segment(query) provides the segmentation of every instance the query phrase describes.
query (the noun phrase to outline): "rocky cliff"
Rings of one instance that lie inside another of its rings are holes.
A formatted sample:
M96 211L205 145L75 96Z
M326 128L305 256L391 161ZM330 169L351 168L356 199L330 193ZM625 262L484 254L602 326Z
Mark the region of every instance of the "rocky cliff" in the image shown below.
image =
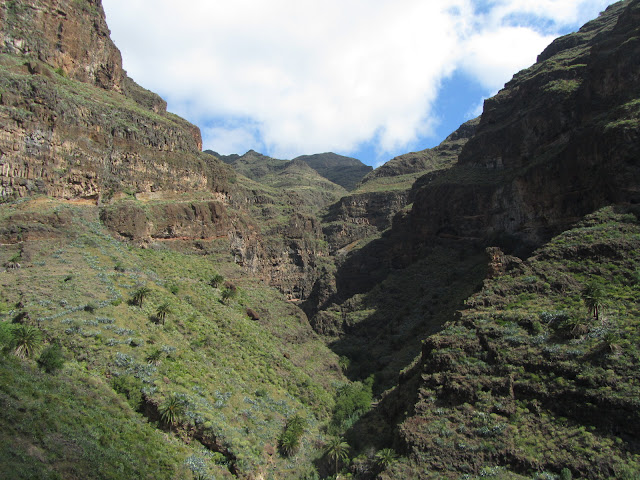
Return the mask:
M476 118L463 124L436 147L406 154L396 157L366 175L360 182L356 189L330 206L323 218L325 224L324 231L330 246L332 253L344 254L364 240L373 238L391 227L394 216L413 203L415 189L412 188L415 181L425 174L449 168L457 163L458 156L462 148L474 133L480 118Z
M80 2L35 0L28 2L4 2L0 9L0 167L1 198L8 199L38 193L64 198L109 198L119 192L225 190L226 169L200 154L201 142L199 129L180 118L166 112L166 103L156 95L138 86L124 72L119 51L111 42L100 2L86 1Z
M159 96L140 87L122 69L121 54L111 41L100 1L45 1L4 2L0 9L0 197L6 201L38 194L75 201L88 201L102 206L100 218L115 233L140 245L171 241L225 241L225 249L248 271L265 279L293 298L300 298L314 283L315 256L325 251L318 247L319 231L313 228L303 234L297 223L317 224L306 215L337 199L345 190L323 178L303 162L277 162L261 173L253 170L256 152L249 152L238 161L247 167L241 172L259 180L269 173L265 187L257 187L244 178L231 187L227 178L236 176L232 169L211 155L202 154L199 128L166 111L166 104ZM287 215L295 210L304 216L289 220Z
M509 248L538 245L596 208L611 203L635 203L639 202L637 153L640 140L638 132L638 102L640 98L640 44L638 40L640 8L636 2L620 2L610 7L597 19L587 24L577 33L556 40L543 52L535 65L519 73L494 97L486 101L480 122L474 135L461 150L458 165L442 174L432 174L416 183L415 201L410 220L417 241L437 237L480 239L500 243Z

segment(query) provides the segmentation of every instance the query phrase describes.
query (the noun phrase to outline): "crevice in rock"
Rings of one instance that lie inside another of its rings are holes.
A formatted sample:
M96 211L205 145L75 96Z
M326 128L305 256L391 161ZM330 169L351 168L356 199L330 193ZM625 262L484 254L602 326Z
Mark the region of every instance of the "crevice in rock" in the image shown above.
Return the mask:
M193 440L197 441L205 448L210 451L222 454L226 459L225 464L231 474L235 476L239 475L236 456L226 447L220 443L217 437L210 432L206 430L201 426L196 426L182 423L175 427L169 427L162 422L160 413L157 404L147 397L144 396L138 411L151 422L155 423L158 429L167 432L173 432L183 439L186 437L189 441Z

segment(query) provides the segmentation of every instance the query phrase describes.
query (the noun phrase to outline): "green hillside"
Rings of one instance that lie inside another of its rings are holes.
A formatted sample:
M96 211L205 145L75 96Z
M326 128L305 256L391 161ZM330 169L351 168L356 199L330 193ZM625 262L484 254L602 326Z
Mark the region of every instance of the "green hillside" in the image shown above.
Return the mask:
M442 331L424 341L421 360L413 373L419 385L419 396L413 413L400 425L398 441L407 445L406 457L385 472L380 478L601 478L636 479L640 473L638 389L640 300L640 211L608 207L589 216L576 227L554 238L525 261L490 250L495 277L485 280L483 290L469 298L458 320L449 322Z
M25 438L22 461L35 462L37 469L66 478L68 468L54 444L84 440L78 449L93 450L90 442L112 435L95 455L105 456L104 478L118 478L116 452L127 452L134 448L155 448L164 459L156 466L142 462L121 474L130 479L140 474L150 478L181 478L185 461L193 455L206 460L207 469L219 473L258 471L270 472L278 478L298 478L299 471L278 450L278 439L288 419L299 414L307 423L296 457L309 460L318 456L323 437L319 428L330 416L335 389L345 381L337 365L338 360L310 328L303 313L279 293L248 276L225 255L181 253L161 242L142 250L114 239L97 218L98 209L42 199L4 205L1 221L3 232L20 231L24 240L2 250L1 264L20 264L2 273L4 368L15 368L10 341L17 328L30 328L39 332L34 354L13 373L16 384L3 382L3 432L18 430ZM59 342L67 360L60 372L51 377L37 370L35 361L48 346ZM48 426L44 419L31 426L21 412L42 408L51 389L53 414L60 419ZM82 416L91 397L116 399L116 391L123 395L114 414L107 403L97 403L91 416ZM178 415L171 421L162 418L163 409L176 400ZM133 430L131 434L109 434L120 420ZM64 380L80 384L77 396ZM86 472L92 456L76 468ZM7 461L18 462L14 454L4 450ZM38 441L35 449L29 448L28 437ZM15 424L15 417L25 418L26 424ZM103 417L115 417L102 426ZM56 412L66 401L73 402ZM166 452L158 444L166 443Z

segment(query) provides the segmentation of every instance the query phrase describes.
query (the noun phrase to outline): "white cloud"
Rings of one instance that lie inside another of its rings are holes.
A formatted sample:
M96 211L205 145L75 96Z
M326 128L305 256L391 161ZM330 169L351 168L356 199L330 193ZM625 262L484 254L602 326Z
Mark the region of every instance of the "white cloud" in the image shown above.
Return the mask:
M499 27L498 29L479 32L472 35L462 44L466 54L461 60L460 64L463 69L489 90L496 91L516 72L533 64L536 60L537 55L553 40L554 36L545 36L528 28L520 27Z
M490 0L484 4L470 0L269 0L235 0L231 1L189 0L103 0L112 37L123 54L125 68L138 83L161 94L169 103L170 109L203 127L204 145L221 153L243 153L250 148L266 148L265 153L282 158L323 151L353 152L360 144L376 142L378 152L399 153L418 138L431 133L437 121L431 111L438 94L440 82L457 69L463 69L489 90L496 90L518 70L531 64L550 39L549 24L574 24L586 7L602 9L610 0ZM230 118L226 125L209 127L212 118ZM531 25L517 21L529 18Z
M525 23L533 23L540 20L547 20L558 26L578 26L595 17L610 4L615 2L608 0L491 0L492 8L488 16L497 23L513 22L517 23L532 16L536 17Z
M248 125L243 125L239 126L225 126L205 127L201 128L201 131L203 139L204 149L215 148L219 154L244 153L247 149L247 145L256 146L261 144L260 140L255 129Z

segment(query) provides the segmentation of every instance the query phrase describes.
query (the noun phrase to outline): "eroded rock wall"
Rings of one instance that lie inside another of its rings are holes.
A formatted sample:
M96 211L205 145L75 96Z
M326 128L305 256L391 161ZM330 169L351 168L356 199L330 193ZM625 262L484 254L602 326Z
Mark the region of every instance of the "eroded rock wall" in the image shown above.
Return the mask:
M159 191L224 190L227 171L220 163L200 153L202 145L199 128L166 111L166 104L161 98L137 85L122 68L121 54L111 40L100 1L82 1L24 0L3 3L0 7L0 198L9 199L39 193L62 198L107 198L120 191L142 192Z
M532 248L563 230L584 215L608 203L640 203L640 168L638 153L640 146L640 5L636 2L620 2L610 7L597 19L586 25L577 33L553 42L541 56L538 63L516 75L499 94L485 102L484 111L475 134L462 149L458 165L440 174L432 174L417 181L415 187L415 201L408 224L415 245L430 238L441 237L494 242L512 248Z

